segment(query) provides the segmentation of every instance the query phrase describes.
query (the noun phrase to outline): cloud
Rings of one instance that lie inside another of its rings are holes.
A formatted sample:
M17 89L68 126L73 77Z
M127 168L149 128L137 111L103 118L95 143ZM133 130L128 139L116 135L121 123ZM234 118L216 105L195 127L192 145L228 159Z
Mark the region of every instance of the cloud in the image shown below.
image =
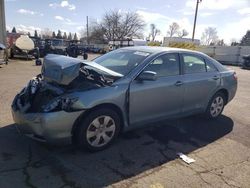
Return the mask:
M71 19L62 17L63 16L58 16L58 15L53 18L57 20L63 21L63 24L70 25L79 25L81 24L77 22L73 22Z
M249 2L248 0L203 0L199 5L199 9L218 10L224 10L229 8L233 8L246 6L250 3ZM188 0L185 5L190 8L195 9L196 3L196 1L192 0Z
M37 15L44 16L44 14L42 13L36 12L31 10L25 9L20 9L16 11L18 12L18 13L26 15Z
M249 30L250 16L250 15L249 15L236 22L231 22L227 23L224 27L224 24L222 28L218 27L218 34L221 39L225 39L223 40L227 43L230 43L232 38L239 40L246 34L247 30Z
M156 27L161 30L161 34L156 37L156 40L163 40L163 37L165 37L169 28L169 25L173 23L173 22L177 22L180 26L181 28L179 29L186 29L189 33L190 34L192 30L192 25L189 21L188 18L182 18L178 19L166 16L165 15L153 12L149 12L138 10L137 12L148 25L147 29L148 30L144 33L147 37L150 30L149 26L151 23L156 24Z
M150 31L149 24L153 23L156 24L156 27L161 30L161 34L156 37L157 38L155 39L160 41L164 39L162 38L167 36L167 32L169 28L169 25L175 22L180 26L180 30L183 29L187 30L188 34L187 38L191 38L193 29L193 20L188 19L186 16L178 19L174 17L170 17L157 13L142 11L137 11L137 12L148 25L146 32L144 33L146 37ZM196 39L200 39L203 31L208 27L216 27L216 25L214 24L197 24L196 26L195 37ZM211 14L209 12L205 12L204 15L204 16L208 16L208 13ZM194 12L191 13L194 14Z
M186 16L193 15L195 14L194 11L179 11L177 12L182 12L182 14Z
M63 22L64 18L60 16L55 16L54 18L58 20L62 20Z
M250 14L250 7L246 8L243 8L238 10L238 13L242 15L249 14Z
M41 28L39 27L32 26L30 25L28 26L20 24L20 25L15 26L17 31L18 32L26 34L29 33L27 32L31 33L32 36L33 34L36 29L38 33L41 32ZM7 30L11 31L12 27L8 26L7 29Z
M199 16L203 17L207 17L213 15L214 15L214 13L208 12L203 12L199 14L201 15Z
M148 10L148 8L144 7L138 7L140 6L136 7L136 9L141 10Z
M73 4L71 4L66 0L62 0L60 4L56 3L51 3L50 2L49 7L56 8L60 7L63 8L67 8L69 10L75 10L76 8L77 7Z
M65 0L61 2L61 7L65 7L69 9L70 10L75 10L76 8L77 7L73 4L68 4L70 3L66 0Z
M146 23L151 23L149 22L154 23L155 21L160 22L165 21L169 21L170 19L170 18L164 15L158 13L145 11L141 10L139 10L135 12L137 12L137 14L138 14L143 18Z

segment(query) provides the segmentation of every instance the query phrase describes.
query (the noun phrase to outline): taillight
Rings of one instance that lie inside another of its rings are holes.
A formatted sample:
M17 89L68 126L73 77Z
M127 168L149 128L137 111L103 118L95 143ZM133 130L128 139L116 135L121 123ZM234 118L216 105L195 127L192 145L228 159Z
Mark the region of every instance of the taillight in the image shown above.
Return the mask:
M236 81L238 79L235 71L233 75L233 76Z

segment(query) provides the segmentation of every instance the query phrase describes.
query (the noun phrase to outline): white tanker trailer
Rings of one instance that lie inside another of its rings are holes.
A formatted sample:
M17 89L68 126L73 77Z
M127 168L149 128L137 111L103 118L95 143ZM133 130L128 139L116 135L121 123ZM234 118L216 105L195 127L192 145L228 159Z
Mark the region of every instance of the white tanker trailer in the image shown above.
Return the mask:
M30 37L26 35L20 35L10 46L10 58L17 57L26 57L28 59L35 57L38 58L39 56L39 51L36 47L35 49L35 45L32 39L28 38Z

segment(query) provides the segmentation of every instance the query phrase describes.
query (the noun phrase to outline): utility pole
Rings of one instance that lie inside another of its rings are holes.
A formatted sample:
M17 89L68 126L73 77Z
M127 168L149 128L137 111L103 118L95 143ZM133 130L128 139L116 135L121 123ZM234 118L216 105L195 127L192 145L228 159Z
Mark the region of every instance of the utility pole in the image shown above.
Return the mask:
M88 16L86 17L87 21L86 23L87 35L87 43L89 46L89 34L88 21Z
M0 43L4 43L2 44L6 45L6 30L5 15L5 8L4 4L5 2L4 0L0 0Z
M203 2L201 1L203 0L197 0L195 14L194 22L193 29L192 37L192 41L194 41L195 32L196 24L198 9L199 3Z

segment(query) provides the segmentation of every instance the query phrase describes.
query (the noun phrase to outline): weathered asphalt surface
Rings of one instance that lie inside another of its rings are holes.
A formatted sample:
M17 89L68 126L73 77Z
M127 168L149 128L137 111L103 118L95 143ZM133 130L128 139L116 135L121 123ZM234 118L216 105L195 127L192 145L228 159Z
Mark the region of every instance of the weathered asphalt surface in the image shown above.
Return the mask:
M0 187L6 188L19 187L90 187L148 187L152 188L173 187L250 187L250 75L250 71L241 69L237 67L230 67L237 71L239 83L238 91L235 98L225 109L223 115L217 120L209 121L197 116L177 120L173 120L159 123L154 127L137 130L123 135L107 150L96 153L90 153L77 149L73 146L60 147L50 146L36 142L18 134L14 126L10 111L10 105L14 96L26 84L29 79L39 73L40 67L34 66L34 62L28 61L13 60L8 66L2 65L0 71ZM177 157L176 152L183 152L197 161L189 165Z

